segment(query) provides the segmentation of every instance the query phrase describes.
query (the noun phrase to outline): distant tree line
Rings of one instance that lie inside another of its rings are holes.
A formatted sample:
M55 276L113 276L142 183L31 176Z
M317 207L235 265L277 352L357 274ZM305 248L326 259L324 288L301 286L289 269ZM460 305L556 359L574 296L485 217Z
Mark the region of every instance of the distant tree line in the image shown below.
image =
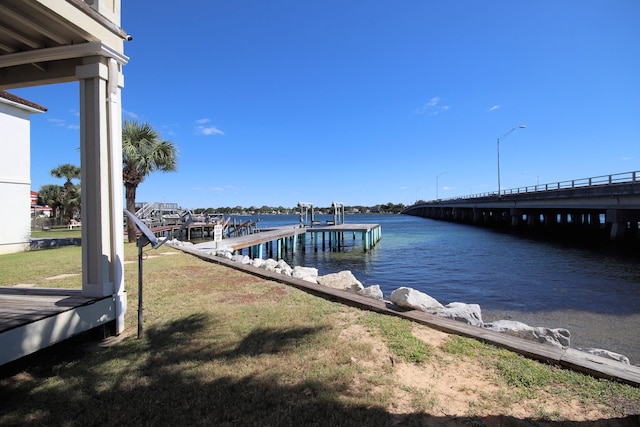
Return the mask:
M251 215L274 214L294 214L298 212L300 208L296 207L270 206L265 205L261 207L252 206L246 207L241 206L229 207L221 207L215 208L211 207L205 208L197 208L192 210L193 214L228 215L235 215L244 214ZM350 206L345 205L345 213L354 214L379 213L392 214L400 213L407 205L402 204L386 203L369 206L356 205ZM333 214L333 209L331 206L327 207L314 207L315 214Z

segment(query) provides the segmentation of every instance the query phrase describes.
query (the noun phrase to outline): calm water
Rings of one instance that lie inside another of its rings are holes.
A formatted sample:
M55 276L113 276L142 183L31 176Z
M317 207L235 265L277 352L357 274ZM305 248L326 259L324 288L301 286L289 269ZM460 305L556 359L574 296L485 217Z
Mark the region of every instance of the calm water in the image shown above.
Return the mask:
M570 330L572 347L595 347L604 348L627 355L633 364L640 364L640 256L615 254L610 251L577 248L532 240L491 230L403 215L346 215L346 223L379 223L382 228L382 240L370 251L364 254L359 235L354 245L340 252L314 252L313 248L286 255L285 259L291 266L317 266L320 275L349 269L365 286L379 284L387 298L396 287L407 286L425 292L442 303L459 302L480 304L484 322L501 319L519 320L532 326L561 327ZM285 216L259 216L259 228L298 223L298 215ZM351 244L350 236L345 236L347 245ZM323 221L330 216L318 216Z

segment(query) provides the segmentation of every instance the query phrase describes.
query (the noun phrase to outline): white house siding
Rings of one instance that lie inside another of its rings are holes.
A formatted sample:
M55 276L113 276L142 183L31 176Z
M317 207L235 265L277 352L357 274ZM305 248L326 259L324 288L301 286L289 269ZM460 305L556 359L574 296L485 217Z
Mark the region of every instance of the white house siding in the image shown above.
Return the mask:
M19 252L27 249L30 237L30 206L31 202L30 193L30 114L37 111L0 98L0 159L0 200L4 201L0 212L0 254Z

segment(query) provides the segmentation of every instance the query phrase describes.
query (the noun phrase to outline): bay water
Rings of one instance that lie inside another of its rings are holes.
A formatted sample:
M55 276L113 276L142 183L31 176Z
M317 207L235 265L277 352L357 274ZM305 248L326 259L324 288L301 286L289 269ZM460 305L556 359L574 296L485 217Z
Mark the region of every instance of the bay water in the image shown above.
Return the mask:
M379 284L386 298L398 287L407 286L428 294L443 304L451 302L475 303L480 305L485 323L501 319L517 320L532 326L568 329L571 333L571 348L590 347L603 348L629 356L632 364L640 364L640 257L639 253L619 252L609 248L585 248L534 239L471 226L404 215L362 214L345 216L345 223L373 223L381 225L382 238L374 248L364 253L360 235L355 240L345 232L345 248L340 251L323 251L320 244L316 252L308 242L306 250L297 249L295 254L288 252L282 257L290 266L316 267L321 275L349 269L364 286ZM238 217L239 220L258 219L258 229L299 223L298 215L263 215L252 217ZM333 218L328 215L317 215L316 219L323 221Z

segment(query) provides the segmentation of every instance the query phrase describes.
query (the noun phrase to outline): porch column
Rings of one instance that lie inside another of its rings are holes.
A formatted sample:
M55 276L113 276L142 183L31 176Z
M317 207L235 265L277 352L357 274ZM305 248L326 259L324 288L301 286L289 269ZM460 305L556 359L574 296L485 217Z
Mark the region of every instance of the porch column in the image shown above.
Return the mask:
M116 326L116 334L124 331L124 314L126 310L126 295L124 291L124 270L123 192L122 169L122 127L120 93L123 82L120 65L113 58L99 57L84 58L83 65L76 67L76 76L79 80L80 88L80 129L82 204L82 257L83 295L96 297L113 295L115 304Z

